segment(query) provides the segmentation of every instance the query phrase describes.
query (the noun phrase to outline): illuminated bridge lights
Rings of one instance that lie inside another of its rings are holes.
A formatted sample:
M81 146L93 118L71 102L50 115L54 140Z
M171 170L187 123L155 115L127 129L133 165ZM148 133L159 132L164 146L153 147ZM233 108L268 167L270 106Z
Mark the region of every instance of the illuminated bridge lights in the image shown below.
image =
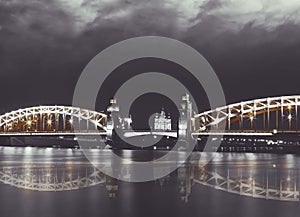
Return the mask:
M191 110L185 112L191 114L184 117L184 120L179 120L179 129L173 130L168 129L164 134L164 130L155 132L158 134L174 137L178 137L187 135L195 137L200 136L217 135L240 136L272 136L284 133L295 133L299 132L300 126L298 119L300 102L300 96L285 96L251 100L232 104L196 114L192 110L192 106L184 107ZM29 135L43 135L56 133L61 134L74 132L74 128L78 126L81 131L87 133L95 133L99 130L103 135L107 134L111 134L110 130L117 128L123 129L125 137L136 136L148 136L148 132L143 133L136 131L133 132L130 127L132 119L128 117L120 118L118 105L113 104L115 110L111 111L111 106L107 110L107 114L100 112L68 106L39 106L21 109L4 114L0 116L0 135L4 134L8 135L27 133L34 133ZM113 126L109 126L108 118L113 119ZM222 127L226 131L221 131ZM166 135L168 130L170 135ZM117 120L121 120L120 124Z
M219 127L222 126L226 129L224 134L227 135L227 133L235 134L246 132L248 135L255 134L259 135L259 133L264 134L268 133L270 135L280 133L292 133L297 132L300 128L298 118L298 112L300 104L300 96L295 96L270 97L268 98L251 100L232 104L218 108L195 115L195 118L198 119L199 126L195 128L194 134L208 132L217 132Z
M6 133L45 132L67 132L74 131L74 123L78 124L78 128L88 131L89 130L95 130L106 131L106 114L98 112L85 109L78 108L67 106L38 106L18 110L10 112L0 116L0 128L2 133Z

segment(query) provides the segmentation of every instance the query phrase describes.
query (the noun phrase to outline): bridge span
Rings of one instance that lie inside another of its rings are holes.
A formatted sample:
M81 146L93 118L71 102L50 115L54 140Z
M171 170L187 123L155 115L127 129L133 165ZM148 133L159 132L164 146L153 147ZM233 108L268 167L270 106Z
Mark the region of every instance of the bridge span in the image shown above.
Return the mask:
M275 135L277 132L286 133L299 131L299 121L298 121L300 101L300 95L295 96L291 96L271 97L240 102L217 108L197 114L194 117L200 125L193 128L194 133L206 132L209 131L213 132L222 127L228 132L243 132L251 134L251 132L271 132Z

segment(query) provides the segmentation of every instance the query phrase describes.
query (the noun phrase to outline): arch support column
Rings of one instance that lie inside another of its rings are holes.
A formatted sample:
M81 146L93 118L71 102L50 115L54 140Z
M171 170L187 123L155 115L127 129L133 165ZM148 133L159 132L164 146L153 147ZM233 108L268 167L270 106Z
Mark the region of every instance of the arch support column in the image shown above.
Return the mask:
M193 117L192 104L190 101L189 96L187 93L186 95L182 96L182 101L180 107L180 115L178 125L178 139L181 144L183 144L179 147L186 150L192 138L191 135L192 131L191 128L192 123L191 121Z

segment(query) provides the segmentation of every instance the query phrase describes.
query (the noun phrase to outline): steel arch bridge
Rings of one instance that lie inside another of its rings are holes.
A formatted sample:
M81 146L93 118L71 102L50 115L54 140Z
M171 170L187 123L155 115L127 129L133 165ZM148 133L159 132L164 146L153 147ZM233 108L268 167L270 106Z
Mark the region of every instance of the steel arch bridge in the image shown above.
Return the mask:
M39 134L44 134L48 135L53 134L59 134L70 133L74 132L74 127L76 123L79 126L78 129L83 129L89 131L106 132L106 127L107 115L103 113L75 107L67 106L34 106L36 107L31 107L9 112L0 116L0 130L2 134L13 135L17 133L19 134L24 133L24 135L28 134L32 135Z
M254 136L259 135L266 136L270 136L281 133L292 133L299 132L300 128L300 124L298 120L300 101L300 95L291 96L271 97L240 102L217 108L194 115L192 115L192 110L187 106L185 107L186 111L185 120L179 120L179 128L177 132L155 132L155 134L175 137L185 139L186 135L199 136L214 134L218 135L247 136ZM112 112L110 116L104 113L70 106L34 106L9 112L0 116L0 135L14 136L15 135L70 135L68 134L76 135L102 135L107 136L111 135L111 131L114 127L107 118L114 119L116 124L121 119L116 112ZM151 135L154 133L133 131L127 132L125 129L124 133L125 137L136 136ZM73 130L76 125L80 131L76 130L76 134ZM123 124L119 122L119 127ZM225 132L220 130L225 128Z
M199 135L218 134L220 128L225 130L224 134L233 135L272 135L278 133L292 133L297 132L300 130L298 120L300 101L300 95L296 95L294 96L271 97L240 102L228 105L203 112L194 116L196 123L198 122L198 126L194 125L193 135Z

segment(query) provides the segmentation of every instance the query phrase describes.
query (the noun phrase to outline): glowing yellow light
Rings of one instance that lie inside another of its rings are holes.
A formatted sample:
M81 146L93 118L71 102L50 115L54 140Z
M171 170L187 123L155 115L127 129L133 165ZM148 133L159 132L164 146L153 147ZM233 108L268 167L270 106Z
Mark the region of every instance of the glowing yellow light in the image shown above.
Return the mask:
M254 117L252 116L250 116L250 120L253 121L254 119Z
M116 99L110 99L110 103L112 104L116 104Z
M291 120L292 119L292 115L290 113L288 116L288 120Z
M31 119L30 121L29 119L27 122L27 125L31 125L32 123Z
M275 168L276 168L276 164L273 164L272 167Z
M288 107L288 108L290 111L292 107L291 106L290 104Z
M72 118L71 120L70 118L69 123L72 124L73 122Z
M277 134L278 131L275 129L273 130L273 134Z
M51 122L53 121L49 120L47 121L48 125L51 125L53 123Z

